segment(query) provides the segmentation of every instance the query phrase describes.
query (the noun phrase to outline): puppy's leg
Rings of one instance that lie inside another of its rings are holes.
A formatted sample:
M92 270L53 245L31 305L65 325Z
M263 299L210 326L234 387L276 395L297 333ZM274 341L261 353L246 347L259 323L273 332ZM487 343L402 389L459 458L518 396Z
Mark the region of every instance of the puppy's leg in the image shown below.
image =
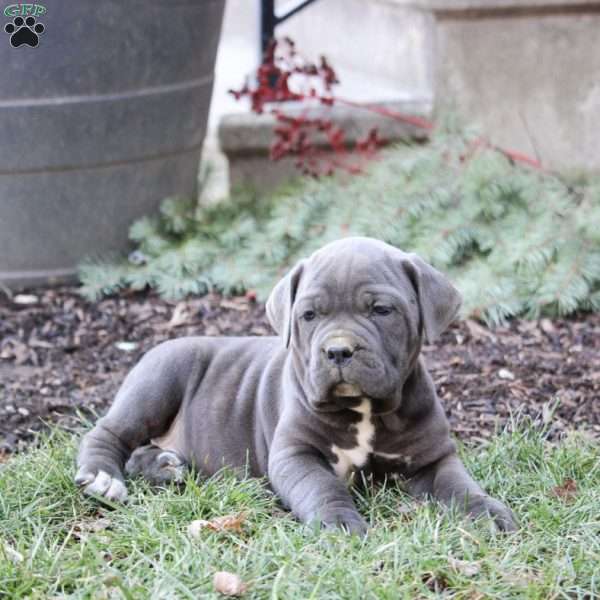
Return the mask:
M319 523L326 528L340 527L354 534L364 535L367 530L367 525L356 509L345 482L336 476L323 457L319 455L315 449L302 445L282 445L274 443L269 461L269 479L273 488L286 506L304 523Z
M432 496L447 505L458 507L474 518L484 515L489 516L501 531L514 531L518 528L515 519L511 511L503 504L487 495L484 491L471 477L457 455L453 453L426 467L406 483L408 492L416 496L423 495Z
M125 466L126 473L131 476L141 476L149 482L155 485L167 484L171 482L176 483L181 483L184 479L187 466L185 460L176 452L169 450L165 450L152 444L137 447L130 457Z
M134 449L163 434L168 428L179 409L193 370L197 364L196 353L189 340L184 339L163 343L145 355L126 378L106 416L99 420L96 426L82 439L77 460L78 471L74 481L83 488L84 493L104 496L109 499L124 501L128 495L124 482L123 468L128 457Z

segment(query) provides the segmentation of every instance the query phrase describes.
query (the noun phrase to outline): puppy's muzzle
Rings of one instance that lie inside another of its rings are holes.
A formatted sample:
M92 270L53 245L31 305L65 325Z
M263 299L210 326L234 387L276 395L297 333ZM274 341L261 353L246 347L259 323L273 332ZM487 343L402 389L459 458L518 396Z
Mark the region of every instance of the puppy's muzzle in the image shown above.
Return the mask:
M356 344L349 337L343 336L333 337L326 340L322 347L322 351L327 361L331 364L337 367L342 367L348 364L351 360L356 348Z

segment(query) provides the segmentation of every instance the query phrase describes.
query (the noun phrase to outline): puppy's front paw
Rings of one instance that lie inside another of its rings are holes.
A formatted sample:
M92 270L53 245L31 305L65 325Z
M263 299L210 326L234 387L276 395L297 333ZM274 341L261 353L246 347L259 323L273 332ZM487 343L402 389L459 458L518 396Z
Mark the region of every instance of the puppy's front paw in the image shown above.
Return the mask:
M511 510L498 500L488 496L474 496L469 499L467 510L468 514L474 518L482 516L487 516L492 519L498 530L505 532L513 532L517 530L518 526L515 518Z
M95 471L82 465L75 476L75 483L79 486L83 488L83 493L87 495L92 495L101 496L114 501L125 502L127 498L127 489L122 479L112 475L102 470Z
M341 529L345 532L351 535L356 535L363 537L366 535L368 528L366 521L354 510L340 510L338 511L325 513L320 516L319 521L324 529Z

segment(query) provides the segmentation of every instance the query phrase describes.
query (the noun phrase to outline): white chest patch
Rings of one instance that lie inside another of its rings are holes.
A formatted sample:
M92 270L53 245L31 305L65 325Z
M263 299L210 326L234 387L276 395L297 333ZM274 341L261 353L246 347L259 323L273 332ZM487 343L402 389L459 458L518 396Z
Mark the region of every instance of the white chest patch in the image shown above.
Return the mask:
M337 462L332 467L337 476L344 479L352 468L361 468L366 462L368 457L373 451L373 441L375 429L371 419L371 401L364 398L360 405L352 410L362 414L362 419L354 426L356 429L356 440L357 444L354 448L344 449L332 445L331 449L333 453L337 458Z

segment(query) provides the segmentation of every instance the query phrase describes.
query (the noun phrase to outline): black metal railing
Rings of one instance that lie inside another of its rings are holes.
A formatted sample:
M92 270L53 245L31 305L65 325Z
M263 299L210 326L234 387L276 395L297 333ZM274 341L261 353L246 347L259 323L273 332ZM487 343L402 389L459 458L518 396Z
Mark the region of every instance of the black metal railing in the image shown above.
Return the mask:
M263 55L274 35L276 26L280 24L317 0L290 0L276 15L275 6L275 0L261 0L261 55Z

